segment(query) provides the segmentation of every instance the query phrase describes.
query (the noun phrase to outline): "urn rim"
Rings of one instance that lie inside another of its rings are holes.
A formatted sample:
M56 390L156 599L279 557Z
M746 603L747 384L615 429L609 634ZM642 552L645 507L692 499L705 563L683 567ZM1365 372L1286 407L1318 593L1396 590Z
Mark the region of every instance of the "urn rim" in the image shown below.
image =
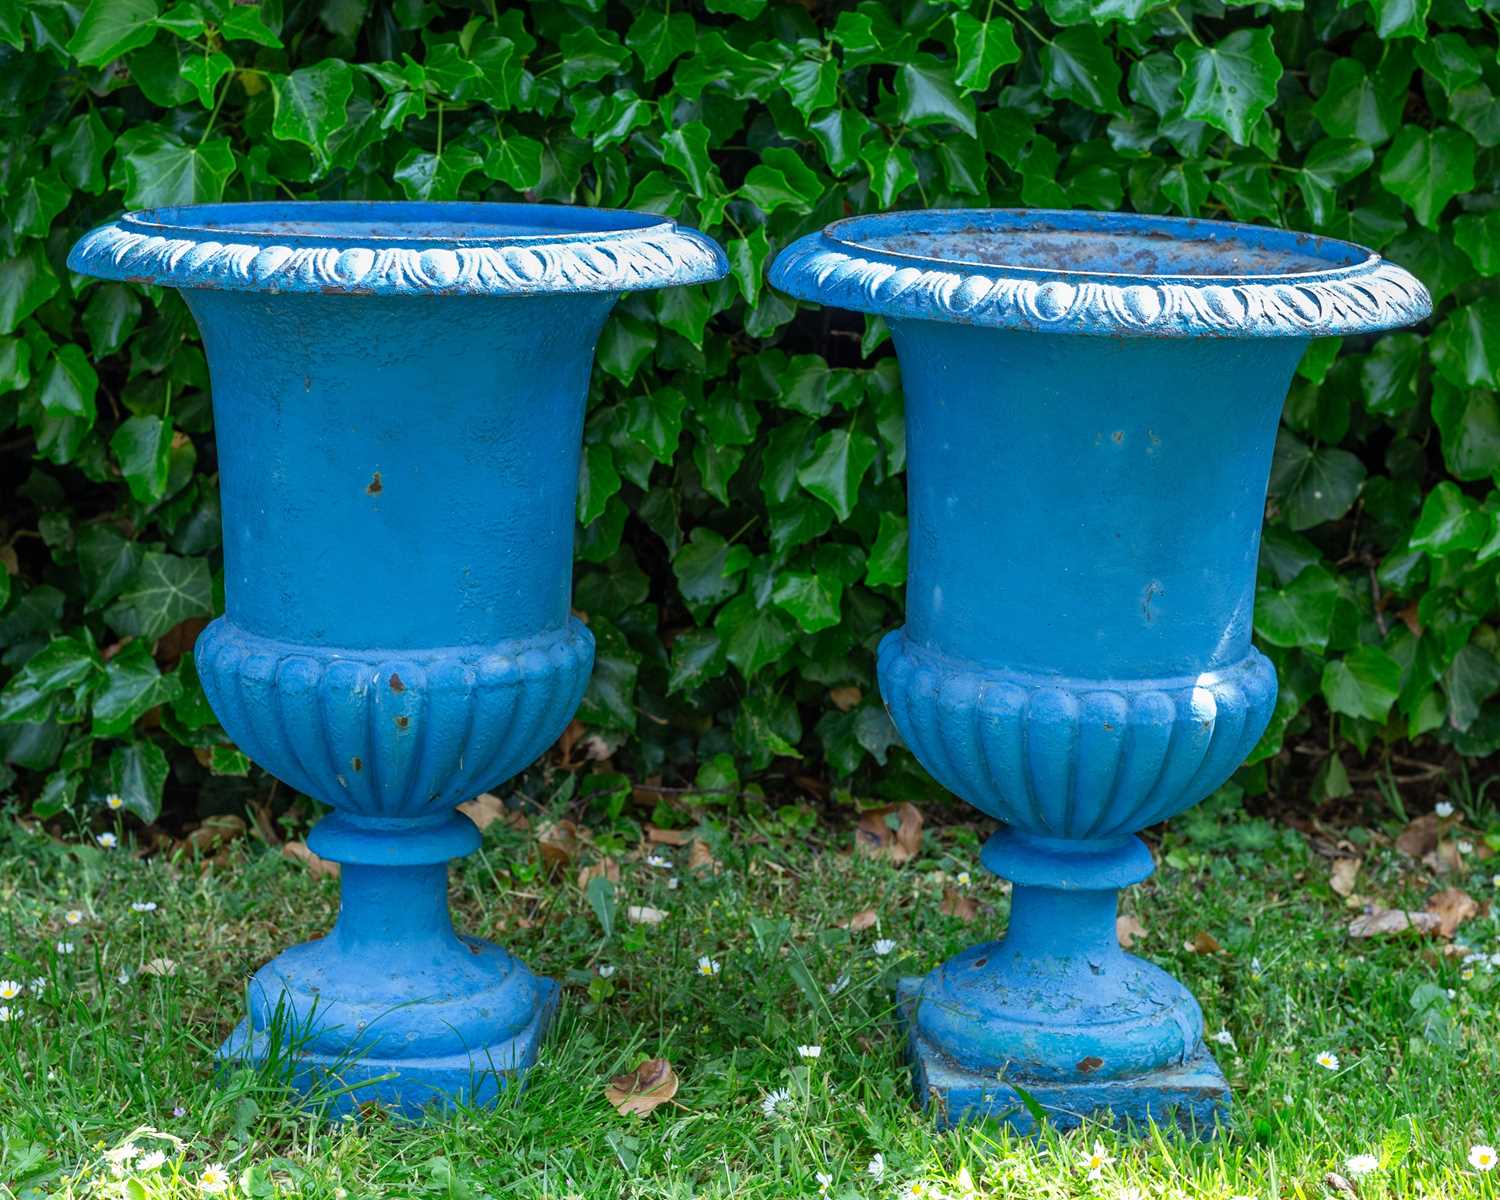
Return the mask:
M162 207L129 212L85 235L71 250L67 265L80 274L177 288L387 296L593 294L644 290L717 280L729 271L724 251L706 235L654 213L536 203L378 201L253 201Z
M1410 324L1431 314L1427 289L1408 272L1365 247L1334 238L1244 223L1114 212L1025 209L951 209L865 214L841 219L796 241L777 258L769 275L773 284L796 297L889 317L1049 332L1158 337L1306 337L1368 332Z

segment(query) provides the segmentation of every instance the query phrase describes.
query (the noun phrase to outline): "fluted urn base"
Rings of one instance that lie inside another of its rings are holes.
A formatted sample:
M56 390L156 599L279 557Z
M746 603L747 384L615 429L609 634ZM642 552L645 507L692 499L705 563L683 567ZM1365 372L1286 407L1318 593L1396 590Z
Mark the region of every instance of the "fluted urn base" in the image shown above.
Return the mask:
M269 1067L308 1098L309 1105L342 1114L373 1103L414 1116L433 1105L491 1103L534 1062L558 999L557 983L536 975L499 945L453 933L446 905L446 864L399 867L346 866L341 916L329 936L286 950L252 976L247 992L248 1015L218 1050L219 1062Z
M956 1063L917 1029L915 1019L927 978L913 977L900 980L897 987L898 1012L908 1032L907 1048L917 1101L943 1129L974 1120L996 1120L1025 1137L1039 1132L1039 1116L1057 1129L1068 1130L1088 1120L1119 1126L1176 1125L1192 1136L1209 1137L1227 1121L1231 1097L1225 1075L1203 1045L1187 1060L1136 1075L1112 1079L1079 1078L1070 1080L1024 1078L1020 1072L975 1070Z

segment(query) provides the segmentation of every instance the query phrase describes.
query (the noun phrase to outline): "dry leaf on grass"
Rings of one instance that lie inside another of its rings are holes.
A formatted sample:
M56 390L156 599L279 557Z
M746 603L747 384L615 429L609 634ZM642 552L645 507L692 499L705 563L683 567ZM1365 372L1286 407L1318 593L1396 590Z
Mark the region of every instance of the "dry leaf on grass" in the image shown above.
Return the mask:
M694 840L693 831L664 829L649 824L646 828L647 838L651 843L678 846L686 845Z
M1357 875L1361 865L1361 860L1356 858L1337 858L1332 864L1330 879L1330 886L1335 893L1343 897L1348 897L1353 893Z
M182 840L182 845L206 854L226 843L244 836L247 829L246 823L239 815L222 814L206 818L200 826L187 834Z
M860 816L855 832L855 846L857 852L871 857L884 858L897 865L907 862L920 852L923 817L910 802L871 810Z
M1116 928L1117 938L1122 948L1128 950L1132 948L1135 941L1145 936L1148 931L1134 915L1122 914L1116 918Z
M1192 953L1203 955L1221 953L1224 947L1209 933L1201 931L1190 940L1183 943L1184 949Z
M1426 912L1438 917L1437 933L1444 938L1452 938L1461 925L1478 914L1481 908L1475 900L1459 889L1450 887L1430 898L1425 905Z
M717 873L720 868L720 864L703 841L694 839L691 844L686 869L692 872L707 871L711 873Z
M831 688L828 694L831 702L840 712L848 712L859 705L863 697L861 689L857 685Z
M298 841L285 843L281 850L282 856L290 860L304 863L314 879L338 879L340 875L340 865L336 862L323 859L307 847L305 843Z
M166 957L157 957L152 959L140 968L139 974L163 977L175 975L177 970L177 965L175 961Z
M1422 857L1422 864L1435 874L1455 872L1464 869L1463 857L1460 853L1456 841L1448 840L1440 842L1434 850Z
M1434 913L1373 908L1352 921L1348 929L1350 937L1357 939L1405 933L1413 930L1423 933L1436 931L1441 919Z
M1397 837L1395 845L1399 851L1411 857L1420 859L1436 849L1439 841L1440 820L1433 812L1417 818L1409 823L1405 830Z
M626 910L627 919L633 923L655 925L662 923L670 915L668 911L646 906L628 906Z
M584 867L579 872L577 878L577 885L580 891L586 890L589 883L593 878L601 877L613 884L618 884L621 878L619 866L616 860L607 858Z
M564 818L545 826L538 831L537 839L543 863L550 872L566 867L578 856L581 846L578 829L574 821Z
M878 918L875 909L866 909L855 914L846 921L841 923L839 927L847 929L852 932L860 932L872 928L877 924Z
M978 916L978 905L972 898L953 888L945 888L940 906L940 914L955 917L966 923L976 920Z
M604 1089L605 1096L619 1114L643 1117L674 1098L679 1086L679 1080L669 1061L662 1058L643 1061L631 1072L614 1077Z
M505 806L499 798L490 793L483 793L475 798L457 806L459 812L467 816L477 828L482 831L497 820L503 819L506 814Z

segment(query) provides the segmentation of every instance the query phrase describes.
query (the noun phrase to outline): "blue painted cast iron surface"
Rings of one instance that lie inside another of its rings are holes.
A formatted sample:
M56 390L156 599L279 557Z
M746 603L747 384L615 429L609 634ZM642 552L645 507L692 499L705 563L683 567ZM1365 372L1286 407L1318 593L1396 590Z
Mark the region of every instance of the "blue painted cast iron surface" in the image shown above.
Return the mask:
M1195 804L1227 779L1261 736L1276 700L1274 669L1251 645L1251 618L1263 506L1279 411L1309 337L1389 328L1427 315L1428 294L1410 275L1358 246L1265 228L1124 214L970 211L853 217L794 243L773 264L772 281L793 295L883 315L891 325L906 394L909 544L906 625L885 638L878 658L882 697L907 743L938 781L1004 824L984 849L983 864L1016 883L1005 938L969 949L906 990L919 1099L940 1099L947 1114L1000 1115L1016 1098L991 1086L1000 1076L1129 1119L1173 1109L1173 1096L1202 1128L1228 1095L1203 1044L1201 1010L1176 980L1119 947L1114 926L1116 889L1149 876L1152 859L1135 832Z
M75 271L180 287L201 328L212 375L224 532L226 612L201 635L196 660L207 696L232 740L282 781L334 807L309 838L313 850L344 865L340 917L328 937L287 951L259 971L248 986L249 1016L220 1051L227 1060L284 1056L300 1087L358 1085L338 1099L344 1109L376 1098L412 1111L434 1100L492 1101L507 1075L533 1063L557 990L497 946L453 933L447 910L447 860L478 847L478 832L453 807L505 781L540 755L571 719L592 669L593 637L570 613L572 538L584 408L595 343L619 292L720 278L727 264L714 242L654 215L532 205L259 203L192 207L131 214L84 237L69 258Z

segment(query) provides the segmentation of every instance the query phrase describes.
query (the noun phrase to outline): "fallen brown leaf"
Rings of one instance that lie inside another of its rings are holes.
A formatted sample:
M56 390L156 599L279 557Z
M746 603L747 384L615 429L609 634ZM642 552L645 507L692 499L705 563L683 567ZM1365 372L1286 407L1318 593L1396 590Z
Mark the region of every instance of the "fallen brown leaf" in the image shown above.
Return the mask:
M833 705L841 712L849 712L859 704L863 697L862 690L856 686L846 686L829 689L829 698Z
M914 858L920 852L923 817L910 802L871 810L861 815L855 829L855 847L857 852L871 857L884 858L895 864L902 864ZM896 818L896 828L892 829L889 817Z
M577 826L573 821L564 818L545 826L538 831L537 839L543 863L550 872L566 867L577 857L580 851L580 843Z
M604 1089L605 1096L619 1114L644 1117L660 1106L672 1100L679 1088L679 1079L668 1060L661 1058L642 1061L633 1071L614 1077Z
M1420 859L1436 849L1439 839L1440 819L1432 812L1412 820L1397 838L1395 844L1399 851L1411 857Z
M323 859L311 850L302 841L291 841L282 846L281 855L290 860L303 863L308 869L311 876L315 879L338 879L340 875L340 865L336 862Z
M1351 938L1361 939L1385 935L1400 934L1412 930L1424 933L1436 931L1441 919L1433 913L1374 908L1370 911L1354 919L1347 930Z
M581 868L577 877L577 885L580 891L586 890L589 883L593 878L602 877L614 884L618 884L621 878L619 866L616 860L607 858Z
M940 914L955 917L966 923L972 922L978 918L978 905L974 900L957 889L945 888L940 906Z
M1422 856L1422 864L1435 874L1451 873L1464 868L1463 858L1458 849L1457 843L1452 840L1439 841L1435 849Z
M1356 858L1338 858L1333 861L1330 878L1330 886L1336 894L1346 897L1353 893L1357 874L1361 865L1361 860Z
M1116 918L1116 928L1117 938L1122 948L1128 950L1132 948L1135 941L1145 936L1148 931L1134 915L1122 914Z
M866 909L855 914L848 920L842 923L840 927L845 928L853 932L860 932L872 928L877 924L878 918L875 909Z
M1209 933L1200 930L1191 940L1184 942L1184 949L1190 952L1203 955L1219 953L1223 951L1222 945Z
M1450 887L1432 896L1425 905L1426 912L1435 915L1438 919L1437 933L1444 938L1452 938L1461 925L1478 914L1481 906L1461 889Z
M175 961L166 957L157 957L152 959L140 968L139 974L163 977L175 975L177 970L177 965Z
M1357 1197L1358 1193L1349 1180L1337 1172L1329 1172L1325 1175L1324 1184L1333 1192L1349 1197Z
M705 842L694 839L691 844L687 864L687 870L697 872L706 870L710 873L718 873L721 864L715 858Z
M664 829L649 824L646 828L647 839L652 843L679 846L686 845L694 840L693 831Z
M626 910L627 919L633 923L655 925L662 923L670 915L668 911L646 906L628 906Z
M458 811L468 817L477 828L482 831L497 820L503 819L506 814L505 806L499 798L490 793L483 793L475 798L457 806Z
M182 844L201 853L207 853L228 842L244 836L248 827L242 817L231 814L221 814L206 818L199 827L188 833L182 840Z

